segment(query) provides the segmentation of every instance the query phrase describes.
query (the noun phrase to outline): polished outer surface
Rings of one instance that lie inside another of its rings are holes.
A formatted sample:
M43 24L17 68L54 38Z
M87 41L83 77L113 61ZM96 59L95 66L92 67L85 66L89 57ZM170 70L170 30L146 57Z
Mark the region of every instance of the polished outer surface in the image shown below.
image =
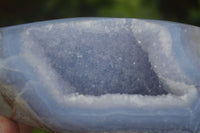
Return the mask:
M76 19L66 19L27 24L23 25L1 28L0 31L0 113L15 120L37 127L43 128L50 131L65 132L137 132L176 132L180 131L189 132L195 132L199 131L200 125L200 109L199 105L200 75L200 29L193 26L169 22L150 20L103 18L78 18Z

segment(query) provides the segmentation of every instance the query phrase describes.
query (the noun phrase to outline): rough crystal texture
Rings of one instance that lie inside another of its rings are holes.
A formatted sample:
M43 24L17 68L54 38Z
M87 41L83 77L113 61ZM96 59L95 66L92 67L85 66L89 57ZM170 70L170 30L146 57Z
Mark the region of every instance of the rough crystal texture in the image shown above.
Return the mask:
M199 131L200 113L199 100L200 78L200 29L193 26L169 22L150 20L128 19L102 18L79 18L75 19L67 19L50 21L0 28L0 113L15 120L46 129L50 131L65 132L137 132L145 131L150 132L175 132L180 131L191 132L195 132Z

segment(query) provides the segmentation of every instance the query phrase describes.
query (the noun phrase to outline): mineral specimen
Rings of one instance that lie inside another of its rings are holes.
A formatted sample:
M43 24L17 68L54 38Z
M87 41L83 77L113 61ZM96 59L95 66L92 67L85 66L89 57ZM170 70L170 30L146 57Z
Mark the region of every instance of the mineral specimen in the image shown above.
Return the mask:
M0 114L4 115L14 120L51 131L62 132L74 132L78 133L93 132L172 132L182 131L189 132L198 132L200 129L200 100L199 96L200 86L200 29L194 26L170 22L151 20L108 18L78 18L74 19L65 19L27 24L2 28L0 30Z

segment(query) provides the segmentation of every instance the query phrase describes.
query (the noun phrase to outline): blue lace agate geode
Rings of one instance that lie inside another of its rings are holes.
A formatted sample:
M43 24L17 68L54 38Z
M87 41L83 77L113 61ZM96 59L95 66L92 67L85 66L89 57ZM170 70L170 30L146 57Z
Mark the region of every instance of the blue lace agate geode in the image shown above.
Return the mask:
M200 113L199 101L200 79L200 28L193 26L163 21L130 19L106 18L79 18L75 19L67 19L50 21L0 28L0 114L4 115L18 121L37 127L43 128L50 131L65 132L129 132L138 131L153 132L178 131L195 132L199 131Z

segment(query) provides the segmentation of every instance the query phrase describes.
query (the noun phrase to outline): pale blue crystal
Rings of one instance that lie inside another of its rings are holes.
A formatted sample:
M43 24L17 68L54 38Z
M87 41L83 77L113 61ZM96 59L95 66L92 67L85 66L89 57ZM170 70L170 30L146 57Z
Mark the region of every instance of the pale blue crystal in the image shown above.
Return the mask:
M66 19L34 23L16 26L6 27L0 29L0 102L0 113L15 120L20 121L33 126L44 128L51 131L66 132L131 132L135 131L156 132L175 132L179 131L194 132L199 131L200 113L199 100L200 78L200 29L194 26L170 22L151 20L108 18L78 18L76 19Z

